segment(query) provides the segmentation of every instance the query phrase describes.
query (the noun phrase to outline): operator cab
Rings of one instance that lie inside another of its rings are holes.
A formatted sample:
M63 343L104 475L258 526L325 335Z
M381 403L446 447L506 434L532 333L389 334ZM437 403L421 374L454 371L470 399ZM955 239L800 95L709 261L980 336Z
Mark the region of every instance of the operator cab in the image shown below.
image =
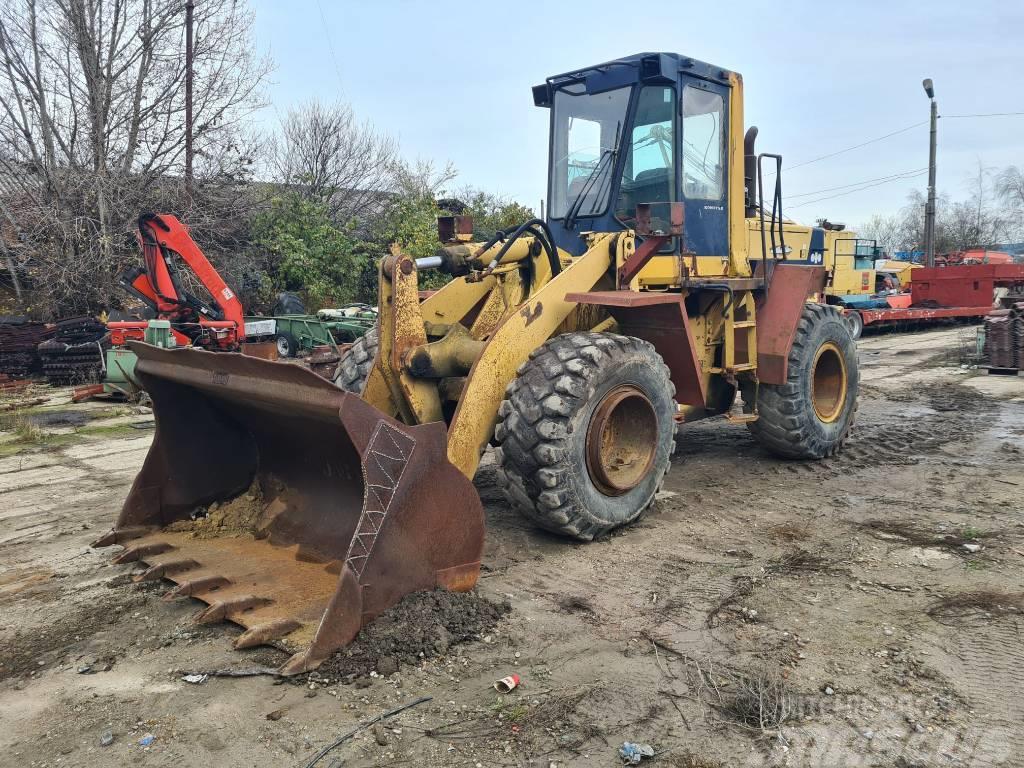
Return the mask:
M637 203L652 203L652 228L668 231L668 203L683 202L685 210L684 238L676 238L662 251L666 255L683 251L700 256L726 256L729 252L728 194L730 90L738 75L678 54L643 53L553 77L533 89L535 105L551 109L547 219L559 247L576 255L587 249L580 233L591 231L607 232L633 228Z

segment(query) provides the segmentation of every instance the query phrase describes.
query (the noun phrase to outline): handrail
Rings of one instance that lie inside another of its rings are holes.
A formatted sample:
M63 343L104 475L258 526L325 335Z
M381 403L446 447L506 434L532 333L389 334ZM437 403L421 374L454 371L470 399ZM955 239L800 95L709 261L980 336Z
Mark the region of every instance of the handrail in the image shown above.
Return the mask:
M767 157L775 160L776 169L773 196L770 232L773 260L777 259L778 250L780 247L784 261L786 257L782 211L782 189L781 185L782 159L781 155L769 153L762 153L757 156L757 192L759 215L761 227L762 262L764 289L767 293L769 283L765 221L764 192L762 159ZM775 224L777 215L779 226L779 242L777 247L775 235Z

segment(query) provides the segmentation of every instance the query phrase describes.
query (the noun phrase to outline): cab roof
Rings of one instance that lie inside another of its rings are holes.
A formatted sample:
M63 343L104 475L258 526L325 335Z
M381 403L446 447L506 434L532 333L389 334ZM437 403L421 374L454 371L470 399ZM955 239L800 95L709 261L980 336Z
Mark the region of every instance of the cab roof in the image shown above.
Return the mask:
M535 106L550 107L555 90L579 83L585 93L597 93L640 82L649 83L675 83L680 72L687 72L695 76L727 85L733 72L677 53L653 52L644 52L612 60L599 64L548 77L544 84L533 87Z

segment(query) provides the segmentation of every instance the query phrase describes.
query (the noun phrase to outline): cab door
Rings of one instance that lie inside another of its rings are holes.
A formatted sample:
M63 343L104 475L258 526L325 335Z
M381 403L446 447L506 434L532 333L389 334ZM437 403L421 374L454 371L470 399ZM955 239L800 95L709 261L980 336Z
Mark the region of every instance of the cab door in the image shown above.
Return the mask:
M728 87L694 77L682 76L680 84L681 143L680 160L680 189L685 208L685 245L688 252L701 256L727 256L729 252L728 231L728 151Z

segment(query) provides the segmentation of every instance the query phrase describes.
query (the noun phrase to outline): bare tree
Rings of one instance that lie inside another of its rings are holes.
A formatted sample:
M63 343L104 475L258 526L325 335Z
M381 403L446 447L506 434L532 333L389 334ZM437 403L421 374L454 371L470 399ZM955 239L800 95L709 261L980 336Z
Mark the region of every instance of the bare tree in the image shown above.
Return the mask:
M1024 172L1018 166L1008 166L996 176L996 191L1007 204L1018 210L1024 210Z
M404 197L411 198L426 198L435 199L445 193L445 187L458 176L458 171L451 162L447 162L442 166L438 167L433 161L418 159L414 162L403 162L396 165L395 174L398 192Z
M989 248L1015 235L1024 236L1021 222L1024 217L1024 173L1012 166L997 174L979 162L977 172L970 179L970 194L966 199L953 202L944 193L938 196L936 210L936 253L961 251L976 247ZM908 203L897 215L874 215L859 230L862 236L874 238L889 252L923 250L925 195L919 190L913 190L908 196Z
M988 248L997 243L1006 233L1008 221L1004 211L996 205L996 196L992 188L992 171L982 165L979 160L977 174L972 178L970 197L965 201L958 202L950 207L943 222L943 227L949 249L957 251L975 247Z
M1024 173L1019 166L1008 166L997 175L995 181L995 190L1001 201L1007 206L1008 222L1008 236L1015 238L1024 238Z
M0 173L8 182L0 187L10 224L19 232L22 259L31 259L34 276L51 300L66 308L84 309L107 301L117 273L135 254L130 230L141 209L169 203L187 219L204 219L197 209L217 201L232 204L238 198L229 190L252 163L251 143L240 136L239 121L261 105L259 92L271 65L251 53L252 14L238 0L205 0L195 6L195 138L197 182L227 187L222 193L185 199L180 181L184 150L184 8L180 0L7 0L0 11Z
M864 238L875 240L885 254L891 255L898 251L906 249L906 230L904 218L895 214L887 215L875 214L857 229L858 235Z
M390 137L375 131L370 124L358 122L351 107L343 101L328 105L314 100L288 112L283 120L273 159L277 177L306 195L325 204L333 219L340 222L371 216L380 211L384 200L400 191L401 172L397 143Z

